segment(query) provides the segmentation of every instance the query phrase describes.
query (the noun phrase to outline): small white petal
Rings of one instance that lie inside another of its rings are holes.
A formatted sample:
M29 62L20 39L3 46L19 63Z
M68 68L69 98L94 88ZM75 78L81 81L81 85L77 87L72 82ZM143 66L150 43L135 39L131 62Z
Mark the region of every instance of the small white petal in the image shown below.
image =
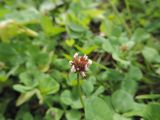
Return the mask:
M71 72L76 72L76 71L74 64L71 68Z
M82 77L85 77L86 76L85 72L81 72Z
M92 60L89 59L88 62L89 66L90 65L92 64Z
M87 63L85 66L85 71L88 71L89 69Z
M88 56L84 55L84 59L87 60L88 58Z
M69 61L69 63L71 66L73 62L71 61Z
M77 58L78 57L78 53L75 53L74 56L74 58Z

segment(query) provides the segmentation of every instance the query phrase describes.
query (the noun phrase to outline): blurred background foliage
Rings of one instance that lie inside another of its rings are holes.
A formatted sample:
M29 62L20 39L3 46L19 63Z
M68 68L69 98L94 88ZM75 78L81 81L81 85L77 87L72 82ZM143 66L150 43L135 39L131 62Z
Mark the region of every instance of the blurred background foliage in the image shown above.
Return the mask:
M0 120L89 120L160 120L160 55L160 0L0 0L0 97ZM83 98L85 102L85 107L83 111L79 98L77 88L76 75L70 72L70 67L68 62L72 57L75 52L88 55L94 61L88 73L86 79L81 79L81 85L83 92Z

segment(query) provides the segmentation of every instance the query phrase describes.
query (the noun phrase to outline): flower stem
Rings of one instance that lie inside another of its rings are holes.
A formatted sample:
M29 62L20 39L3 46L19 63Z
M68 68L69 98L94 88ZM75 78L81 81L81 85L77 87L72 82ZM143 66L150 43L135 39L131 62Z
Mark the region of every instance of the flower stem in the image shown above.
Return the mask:
M83 108L85 108L84 103L82 96L82 94L80 85L80 81L79 76L80 78L79 73L77 73L77 82L79 94L81 103Z

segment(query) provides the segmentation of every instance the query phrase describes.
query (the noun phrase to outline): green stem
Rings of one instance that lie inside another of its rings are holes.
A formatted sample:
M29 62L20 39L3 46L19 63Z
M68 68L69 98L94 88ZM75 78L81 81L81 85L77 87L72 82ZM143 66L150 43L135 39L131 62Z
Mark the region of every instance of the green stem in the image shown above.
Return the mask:
M79 94L81 103L83 107L84 108L85 108L84 103L82 96L80 84L80 81L79 76L80 78L79 73L77 73L77 81Z

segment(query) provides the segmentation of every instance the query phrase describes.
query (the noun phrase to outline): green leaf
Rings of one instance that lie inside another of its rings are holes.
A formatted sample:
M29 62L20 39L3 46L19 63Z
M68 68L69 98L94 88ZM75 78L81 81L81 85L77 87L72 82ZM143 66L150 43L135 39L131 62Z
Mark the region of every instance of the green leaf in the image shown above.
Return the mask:
M71 73L70 71L69 75L69 79L67 79L67 84L71 86L77 86L77 74L75 73ZM80 85L84 83L84 80L80 80Z
M36 95L39 100L39 104L42 104L43 103L43 99L42 95L41 95L39 90L38 89L35 89L31 90L27 92L21 94L18 98L16 102L16 106L19 106L31 99L32 96Z
M74 45L75 41L74 39L68 39L65 41L68 46L71 47Z
M152 103L146 106L148 107L146 107L143 117L144 115L144 120L160 120L160 113L159 115L160 108L160 104L158 103Z
M7 62L7 65L13 65L14 67L15 63L14 62L14 66L13 63L14 59L18 58L17 57L16 52L15 54L15 50L13 46L13 45L5 43L0 43L0 61L2 61L4 65L4 62L6 64ZM2 66L4 66L3 64Z
M136 116L143 117L144 111L145 113L146 105L145 104L137 103L134 104L134 109L123 114L124 117L131 117Z
M114 48L109 39L106 39L102 45L102 47L106 52L111 53L115 52Z
M16 84L12 87L17 91L18 91L22 93L24 93L28 91L33 89L33 87L29 86L25 86L20 84Z
M18 26L17 26L15 21L13 20L7 20L0 22L0 38L1 38L3 42L9 42L9 39L13 37L18 34L19 30Z
M130 94L123 90L117 90L117 91L113 93L111 98L112 102L112 104L116 112L120 113L124 113L128 111L133 110L134 106L134 102L133 98Z
M78 109L82 108L82 105L80 101L78 89L76 88L78 88L76 85L76 87L72 92L68 90L63 91L61 94L60 99L62 103L66 105L70 105L73 109ZM85 99L84 96L83 99Z
M64 70L68 70L70 68L69 61L65 59L63 59L59 58L55 60L54 63L54 64L57 69Z
M88 55L89 54L95 50L95 48L96 50L98 46L94 45L86 48L79 47L78 45L75 45L76 48L84 54Z
M70 91L68 90L66 90L62 92L60 98L62 103L66 104L67 105L71 105L73 101L72 99L72 95Z
M130 79L126 78L128 79L124 79L121 84L121 88L123 89L132 95L134 95L136 92L138 88L138 84L137 81Z
M82 106L81 102L79 98L75 98L77 99L73 99L73 101L71 105L72 109L81 109L82 107ZM82 96L83 100L86 98ZM77 94L78 96L78 91Z
M95 96L97 96L101 94L105 91L105 88L103 86L99 86L93 94Z
M52 10L56 8L56 7L55 3L54 3L50 1L44 1L40 6L40 10L43 14L47 13Z
M15 21L11 19L12 20L8 19L10 20L7 20L0 22L0 38L1 38L3 42L8 42L6 43L10 42L10 39L18 35L23 33L29 36L33 37L37 37L38 35L38 33L22 25L16 21Z
M160 98L160 94L143 94L145 95L140 95L136 96L136 99L140 99L138 100L145 99L156 99Z
M8 78L5 72L4 71L0 71L0 82L5 82Z
M5 118L1 113L0 116L0 120L5 120Z
M41 22L40 21L40 14L35 8L31 7L29 7L29 8L24 10L18 11L12 11L9 15L8 13L5 17L8 19L12 19L22 24L37 23Z
M130 61L125 60L121 59L118 53L115 53L111 55L114 57L112 58L119 62L125 67L128 67L126 66L130 65Z
M160 56L158 52L155 48L148 47L144 47L144 50L143 48L142 53L144 57L146 60L146 61L151 62L160 62Z
M77 32L83 32L87 30L82 26L79 24L73 22L69 22L68 25L71 30Z
M87 99L85 103L85 116L86 120L113 120L113 114L106 102L102 99L98 97L91 97Z
M75 110L70 110L72 111L68 111L67 110L66 115L67 120L82 120L80 119L81 117L81 113L80 112Z
M138 80L142 79L143 75L139 67L134 66L130 66L129 71L126 75L126 79L134 80Z
M88 81L85 81L82 87L83 91L87 94L86 95L92 94L91 93L94 89L94 87L92 83L93 82L86 80Z
M8 9L6 9L1 7L0 10L0 17L3 17L10 12L12 11Z
M55 108L49 108L46 113L45 116L45 120L60 120L63 114L63 111L61 109Z
M92 18L103 18L103 15L104 11L99 9L89 9L82 12L85 14L86 14ZM94 13L94 14L93 15L93 13Z
M42 75L38 77L39 85L38 83L38 88L40 91L42 95L47 95L56 93L59 89L60 86L57 81L56 83L56 80L55 80L49 76L47 75Z
M43 16L41 19L41 25L47 35L51 36L56 35L65 31L65 28L63 27L53 26L52 22L50 18L46 16Z
M119 81L123 80L124 75L120 72L119 71L110 69L111 70L109 70L103 73L106 73L106 79L109 80L115 81Z
M149 38L150 36L151 35L147 33L144 29L140 28L139 28L134 31L136 32L134 32L132 37L131 40L138 42L144 41L145 40Z
M122 115L115 113L113 118L115 118L112 120L132 120L129 118L123 117Z
M107 79L109 76L108 77L109 71L105 71L98 74L98 80L103 81L107 81L109 79Z
M25 113L24 114L22 120L29 120L27 119L31 120L35 120L34 119L31 113L27 112Z
M37 90L35 89L30 91L29 91L25 93L22 93L19 97L16 102L16 106L19 106L30 99L32 96L36 94Z
M110 36L112 33L113 28L113 24L112 21L111 21L107 19L105 19L102 23L100 27L100 31L103 33L107 34L107 36Z
M85 81L84 82L82 86L82 88L85 94L88 95L89 95L93 92L94 88L94 83L95 82L91 81L91 79L89 79ZM94 78L93 77L93 79L94 79Z
M36 87L38 85L38 81L36 81L37 76L39 76L39 73L37 72L33 72L32 70L30 71L23 72L19 75L20 81L20 82L27 86L34 87Z
M113 59L114 59L119 62L123 65L128 66L130 63L130 61L123 60L120 56L120 54L118 50L116 49L117 47L115 43L114 45L110 39L106 39L106 41L105 39L102 45L103 50L111 54L112 54Z

